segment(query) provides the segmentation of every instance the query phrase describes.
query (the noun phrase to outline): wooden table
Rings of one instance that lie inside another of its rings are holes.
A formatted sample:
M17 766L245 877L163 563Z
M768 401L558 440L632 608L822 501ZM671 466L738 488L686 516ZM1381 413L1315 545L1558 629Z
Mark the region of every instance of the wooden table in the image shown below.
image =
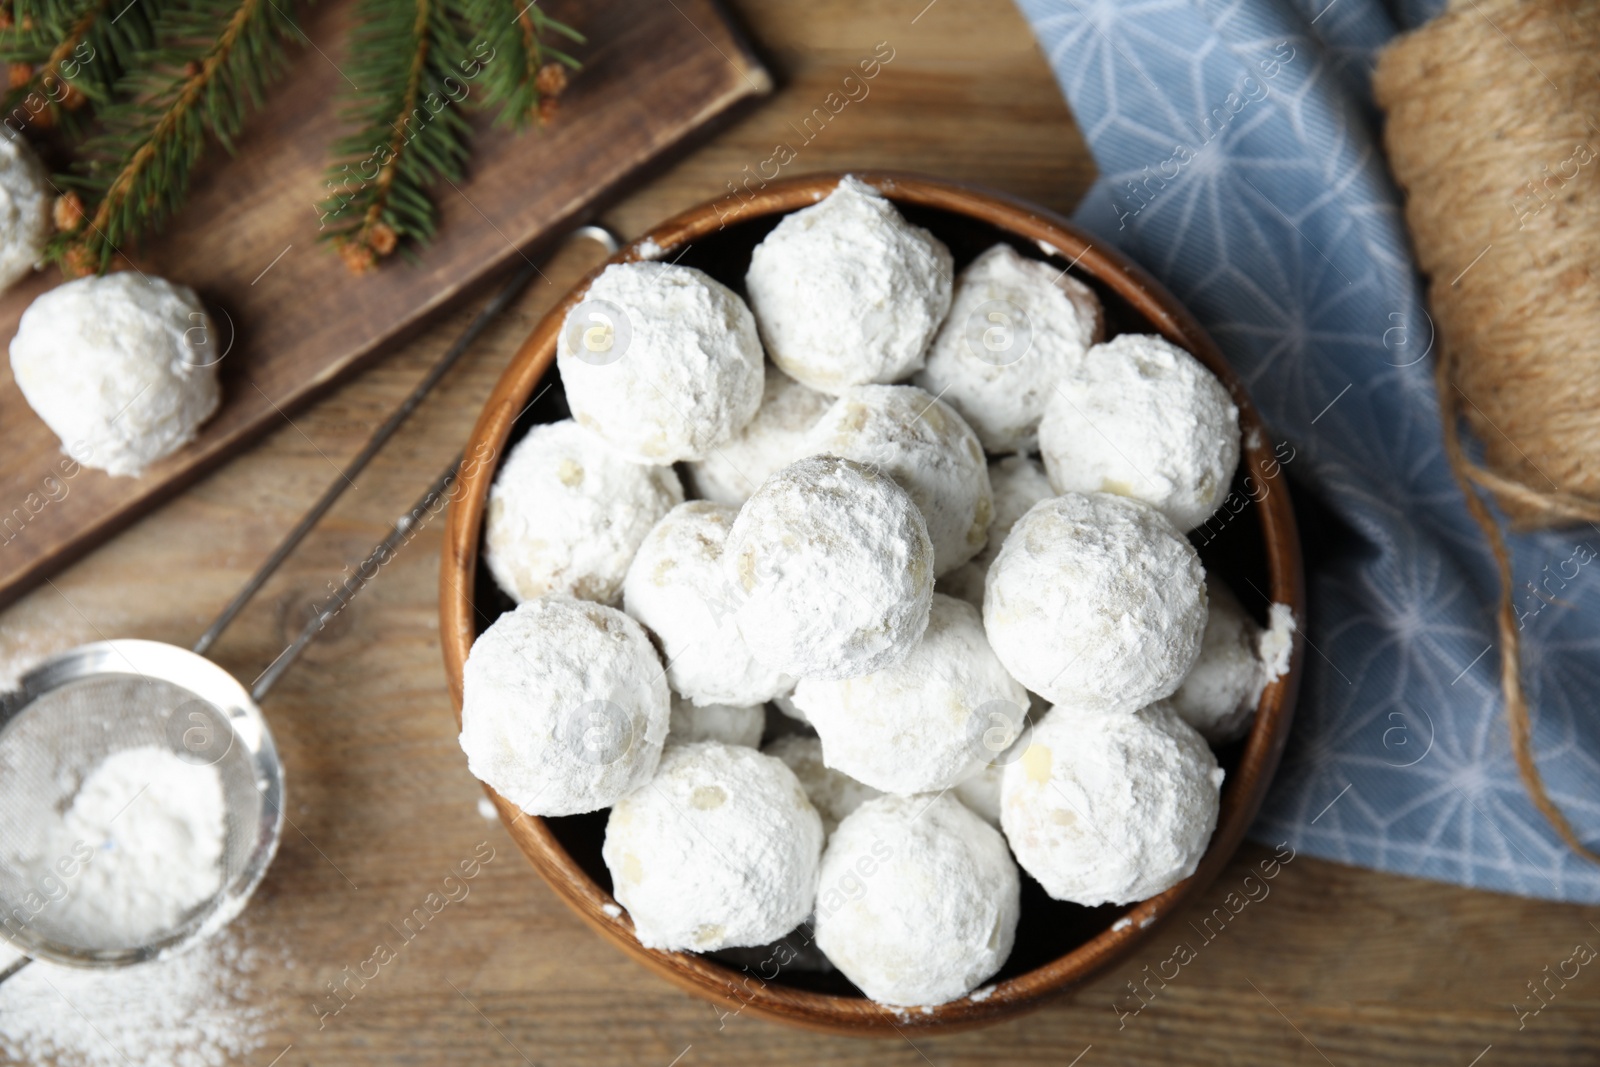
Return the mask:
M1600 1057L1600 972L1588 967L1520 1031L1512 1004L1581 940L1600 946L1600 910L1522 900L1362 871L1301 856L1139 1015L1120 1020L1111 1005L1172 950L1160 935L1129 964L1031 1017L989 1030L947 1037L865 1043L821 1037L715 1012L626 961L569 915L477 808L480 793L457 748L436 639L437 521L393 560L282 682L266 706L288 767L291 830L239 932L273 960L256 978L274 1027L247 1062L263 1067L292 1044L278 1064L624 1064L903 1065L996 1062L1107 1064L1594 1064ZM1029 31L1007 0L814 0L739 8L784 85L772 101L615 208L606 220L626 236L743 178L881 41L895 51L864 100L847 105L785 171L856 166L900 167L986 183L1067 213L1092 178L1093 166ZM190 642L465 320L463 309L230 465L0 615L0 661L10 661L105 635ZM299 627L309 604L373 543L457 449L505 361L544 308L597 257L576 247L545 268L547 277L459 367L214 651L239 678L254 678ZM497 851L470 890L320 1032L313 1004L327 981L370 955L374 943L484 840ZM1250 845L1190 913L1209 911L1267 850Z

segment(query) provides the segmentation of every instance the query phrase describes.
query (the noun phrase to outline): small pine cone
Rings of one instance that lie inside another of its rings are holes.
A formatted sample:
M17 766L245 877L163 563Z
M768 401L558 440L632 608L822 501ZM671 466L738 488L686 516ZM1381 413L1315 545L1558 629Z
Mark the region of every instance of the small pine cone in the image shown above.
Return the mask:
M38 130L48 130L54 128L56 124L55 108L51 106L46 106L31 116L30 121Z
M559 102L557 98L552 96L545 96L540 99L538 106L538 116L541 123L550 123L559 111Z
M70 279L84 277L97 272L97 257L83 244L72 244L62 255L60 265L63 275Z
M58 231L70 233L79 229L83 222L85 215L83 204L79 195L73 191L69 191L56 198L53 207L53 221Z
M8 82L9 88L14 89L25 87L33 77L33 68L30 64L13 62L8 65Z
M363 243L348 240L339 242L337 250L346 267L352 274L361 275L369 273L376 269L377 260L371 248Z
M36 24L34 18L30 15L26 15L21 21L21 28L25 31L32 31Z
M13 27L14 23L11 11L9 7L0 7L0 30L8 30Z
M63 90L58 105L70 111L75 111L82 107L87 101L87 96L67 82L62 82Z
M564 67L557 63L549 63L538 69L535 80L535 87L540 94L545 97L558 97L568 86L568 76Z
M366 238L366 243L376 255L380 257L387 256L393 252L397 244L398 238L393 228L382 222L376 222L369 228Z
M192 79L199 75L201 71L201 66L197 61L191 60L183 66L183 73L186 78Z

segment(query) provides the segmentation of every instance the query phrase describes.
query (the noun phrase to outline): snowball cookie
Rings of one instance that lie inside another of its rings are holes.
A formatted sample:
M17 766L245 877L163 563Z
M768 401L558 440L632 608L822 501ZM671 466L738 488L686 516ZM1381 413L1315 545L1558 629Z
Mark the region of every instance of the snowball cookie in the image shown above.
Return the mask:
M885 792L905 794L942 790L978 772L988 760L1013 742L1030 707L1027 691L1007 672L989 646L978 610L964 601L935 592L924 639L901 661L871 674L839 680L802 678L792 698L821 738L827 765ZM986 748L997 728L1004 736Z
M933 583L933 550L921 512L892 478L835 456L812 456L785 468L767 479L740 511L723 549L724 576L741 599L735 617L741 634L759 662L793 677L846 678L878 671L903 659L920 640L927 623Z
M634 463L616 454L601 439L569 419L533 427L513 448L495 476L487 504L484 560L502 590L519 602L552 593L562 593L604 603L615 603L629 565L652 526L684 499L681 485L674 469Z
M1159 894L1193 873L1215 828L1223 773L1204 740L1162 701L1131 714L1058 705L1035 727L1029 749L1002 774L1001 824L1018 862L1055 898L1089 906L1131 903Z
M827 766L824 761L821 741L815 736L792 734L778 739L765 746L763 752L781 760L793 771L822 820L825 837L831 835L841 821L863 803L882 795L880 791Z
M763 705L735 706L720 704L697 705L675 693L671 696L671 709L668 734L670 742L687 744L702 741L715 741L730 745L759 747L765 724L765 709Z
M907 491L922 513L934 548L936 576L946 574L971 558L984 546L993 512L992 494L983 452L974 433L952 409L923 390L911 386L871 385L853 387L844 391L813 429L809 451L843 457L888 474Z
M982 611L988 638L999 660L1025 687L1059 705L1132 710L1173 693L1198 656L1207 610L1203 571L1197 553L1166 517L1148 504L1111 494L1067 494L1038 503L1016 523L989 572Z
M1091 349L1078 371L1061 380L1040 424L1039 444L1052 485L1060 492L1107 492L1143 500L1158 507L1184 532L1197 527L1215 511L1228 492L1240 453L1238 411L1224 386L1193 356L1162 338L1150 335L1124 334Z
M696 496L739 507L769 475L808 454L806 448L809 432L832 402L832 398L807 387L768 365L761 405L749 423L726 442L718 446L702 460L687 463L691 485Z
M761 346L750 311L735 293L700 270L652 261L608 265L565 319L557 350L557 365L575 420L598 433L623 454L642 463L664 464L702 458L742 428L755 413L762 397L764 364Z
M990 464L988 468L993 498L993 518L990 525L988 541L972 562L980 566L987 572L1015 525L1034 505L1057 495L1044 469L1037 460L1025 455L1010 455Z
M624 609L655 633L667 662L667 679L674 690L697 704L757 705L792 688L793 679L755 659L736 626L735 614L741 602L740 590L725 577L722 560L724 543L739 511L735 508L706 501L691 501L675 507L649 533L629 567L623 588Z
M781 370L812 388L836 395L853 384L894 382L920 368L925 350L951 304L952 260L947 247L925 230L907 223L892 203L867 184L847 175L830 196L813 206L787 215L753 252L745 287L769 354Z
M1178 715L1214 745L1229 743L1243 734L1255 710L1262 692L1269 679L1258 650L1264 632L1246 612L1230 589L1218 579L1207 577L1209 612L1198 659L1169 701Z
M961 802L991 825L999 828L1002 779L1006 767L1020 759L1031 743L1032 728L1024 728L1012 744L975 774L952 787L952 792Z
M220 400L212 348L219 339L193 290L129 271L72 280L41 295L24 311L9 350L15 382L31 407L80 463L120 476L138 476L147 465L176 451L194 438L197 429L216 409Z
M942 577L938 584L938 590L967 601L981 609L987 572L1017 520L1037 503L1056 495L1043 468L1029 456L1011 455L990 464L989 475L993 498L993 513L986 544L972 560Z
M473 644L464 669L461 743L472 773L528 814L550 816L584 813L605 807L652 779L668 728L670 712L669 692L657 654L640 625L621 611L592 602L556 594L525 602L499 617Z
M947 793L930 796L887 796L867 802L844 820L830 839L822 861L817 900L816 940L833 964L873 1000L895 1006L935 1005L962 997L998 971L1011 952L1020 911L1020 875L1001 835Z
M750 748L709 742L667 747L651 785L620 799L609 816L602 855L613 879L615 898L630 912L639 942L650 949L703 951L766 944L792 931L813 909L823 834L821 820L794 774L781 761Z
M14 133L0 142L0 289L7 288L30 273L42 257L44 249L53 231L52 196L44 166L24 139Z
M1038 425L1060 379L1080 365L1088 349L1102 338L1103 312L1094 291L1049 263L1022 256L1007 244L997 244L978 256L957 278L950 312L930 348L924 369L914 377L915 384L945 399L973 428L986 450L993 453L1031 452L1037 447Z

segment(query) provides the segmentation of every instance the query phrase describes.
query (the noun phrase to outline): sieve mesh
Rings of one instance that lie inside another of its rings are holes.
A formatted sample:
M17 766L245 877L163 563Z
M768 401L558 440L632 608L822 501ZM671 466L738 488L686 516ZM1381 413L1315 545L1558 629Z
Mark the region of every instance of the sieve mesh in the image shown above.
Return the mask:
M106 642L79 650L29 675L9 717L0 722L0 933L27 953L72 963L117 964L150 957L181 946L232 917L251 890L274 850L280 818L281 772L258 712L241 687L208 661L183 650L150 642ZM73 859L58 829L86 777L111 754L145 745L164 748L190 764L214 766L222 787L224 839L219 893L144 945L117 944L112 937L77 928L64 904L75 890ZM175 673L188 685L169 680Z

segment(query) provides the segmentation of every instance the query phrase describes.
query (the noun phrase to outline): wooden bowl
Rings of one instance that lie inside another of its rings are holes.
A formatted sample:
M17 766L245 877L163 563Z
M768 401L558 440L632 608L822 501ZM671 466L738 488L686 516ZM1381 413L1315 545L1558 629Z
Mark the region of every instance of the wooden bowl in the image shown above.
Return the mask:
M735 1011L836 1033L876 1035L975 1027L1017 1016L1128 956L1156 923L1213 880L1240 843L1263 798L1284 746L1300 676L1304 643L1296 632L1290 670L1265 689L1249 736L1217 753L1227 772L1216 833L1194 876L1138 905L1088 908L1052 900L1024 873L1023 914L1011 959L988 987L969 997L928 1010L892 1011L863 998L842 976L753 967L744 970L709 957L644 949L636 940L628 916L617 907L600 853L607 812L551 819L528 816L488 789L510 834L541 876L584 920L642 964L690 992ZM950 246L958 269L996 241L1007 241L1024 254L1051 259L1097 290L1107 309L1107 336L1126 331L1159 333L1198 356L1229 389L1241 413L1242 459L1230 498L1211 523L1190 534L1209 570L1221 574L1259 618L1270 600L1288 604L1303 624L1305 608L1299 541L1281 467L1293 454L1278 452L1242 385L1213 342L1180 304L1141 269L1047 211L977 188L916 176L865 171L859 175ZM558 334L567 310L579 301L599 267L540 321L500 380L472 432L465 454L486 459L466 466L449 513L441 564L441 645L459 723L463 666L474 639L512 603L477 566L486 498L500 457L532 425L568 415L553 366ZM812 204L833 189L841 174L825 173L769 183L759 191L702 205L669 220L609 261L635 261L652 242L651 256L697 267L740 291L751 250L784 214Z

